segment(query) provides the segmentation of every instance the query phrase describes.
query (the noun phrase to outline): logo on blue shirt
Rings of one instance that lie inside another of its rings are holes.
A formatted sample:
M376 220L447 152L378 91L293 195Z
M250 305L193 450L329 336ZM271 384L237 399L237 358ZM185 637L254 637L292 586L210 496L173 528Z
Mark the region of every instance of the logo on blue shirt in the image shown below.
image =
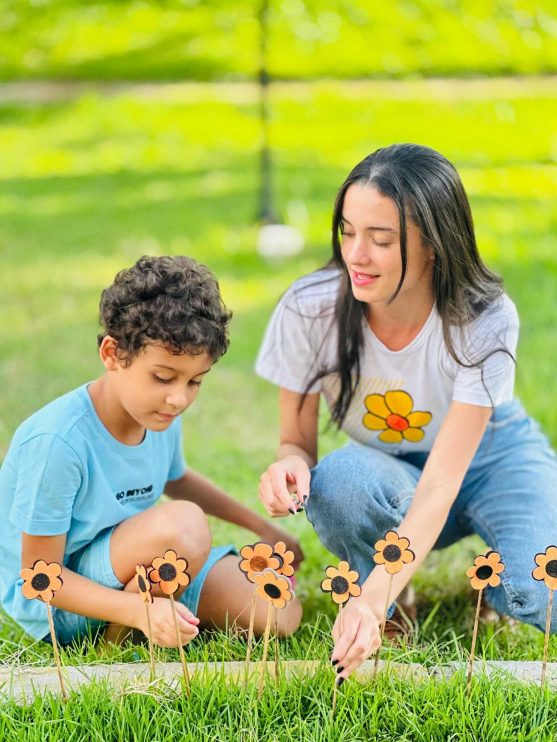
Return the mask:
M117 501L122 501L122 500L134 502L150 499L150 496L153 490L153 484L140 488L134 488L117 492L115 496Z

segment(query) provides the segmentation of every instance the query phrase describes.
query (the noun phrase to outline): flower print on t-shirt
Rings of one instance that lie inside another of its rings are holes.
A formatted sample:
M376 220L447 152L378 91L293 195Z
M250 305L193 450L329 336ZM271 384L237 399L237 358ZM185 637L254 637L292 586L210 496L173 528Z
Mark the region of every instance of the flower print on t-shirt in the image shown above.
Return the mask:
M431 412L417 411L412 411L414 405L412 397L406 392L402 390L389 390L384 395L378 394L371 394L366 396L364 401L367 411L362 420L363 425L370 430L381 431L378 438L382 442L395 444L400 443L404 440L411 442L419 442L424 438L425 434L422 428L430 423L432 416Z

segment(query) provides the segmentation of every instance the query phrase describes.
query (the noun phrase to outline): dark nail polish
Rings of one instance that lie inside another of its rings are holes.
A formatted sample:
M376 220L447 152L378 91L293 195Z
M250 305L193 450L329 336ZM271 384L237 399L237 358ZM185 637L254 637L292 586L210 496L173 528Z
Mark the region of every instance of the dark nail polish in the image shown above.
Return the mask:
M293 507L289 507L291 508L288 508L290 512L294 515L296 514L296 512Z
M302 501L304 504L308 501L309 497L309 495L305 495L302 499Z
M297 512L301 512L305 509L302 507L298 507L296 511Z
M337 673L337 674L342 672L344 669L344 667L343 666L339 666L336 671Z
M337 687L338 686L342 685L342 684L345 680L345 678L343 677L339 677L336 680Z
M331 664L334 666L338 664L339 660L337 659L333 660L331 660Z

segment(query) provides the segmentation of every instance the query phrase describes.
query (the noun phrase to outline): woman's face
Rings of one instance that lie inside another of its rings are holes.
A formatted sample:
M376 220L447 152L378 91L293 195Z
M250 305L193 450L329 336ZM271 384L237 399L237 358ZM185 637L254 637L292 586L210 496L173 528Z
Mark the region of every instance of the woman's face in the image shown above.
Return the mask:
M341 252L350 277L353 293L356 299L368 303L387 303L396 290L402 273L402 262L400 248L400 234L398 210L393 200L384 196L373 186L352 184L345 194L342 216L342 231ZM404 281L396 300L397 304L407 299L418 298L421 292L424 300L431 300L433 296L432 280L433 268L433 250L423 245L418 227L407 217L407 269Z

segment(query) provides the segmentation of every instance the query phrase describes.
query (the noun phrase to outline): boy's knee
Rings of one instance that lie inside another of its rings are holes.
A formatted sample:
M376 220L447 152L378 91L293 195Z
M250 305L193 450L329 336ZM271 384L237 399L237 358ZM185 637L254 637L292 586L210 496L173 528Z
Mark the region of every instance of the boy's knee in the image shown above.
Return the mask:
M161 553L168 549L174 549L180 557L186 558L192 571L196 573L206 561L211 548L211 534L209 525L206 515L200 507L193 503L185 501L174 501L157 506L153 512L155 521L152 525L152 532L156 537Z
M299 627L301 622L303 612L301 603L296 597L289 603L287 608L279 612L278 625L278 634L279 638L287 638L294 634Z

